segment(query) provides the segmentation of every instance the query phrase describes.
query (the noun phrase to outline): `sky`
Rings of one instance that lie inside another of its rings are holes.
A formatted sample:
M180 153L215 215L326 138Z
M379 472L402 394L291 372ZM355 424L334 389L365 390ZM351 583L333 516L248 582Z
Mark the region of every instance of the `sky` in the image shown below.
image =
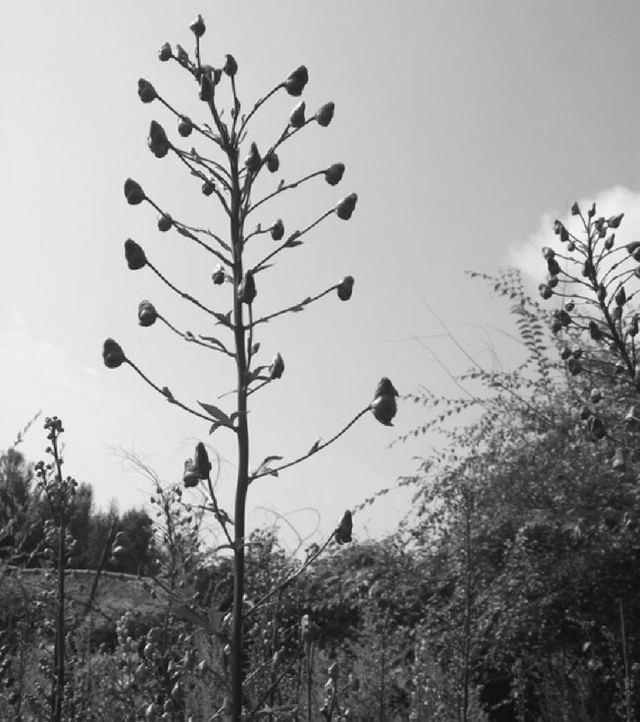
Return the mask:
M301 313L283 317L261 327L259 363L268 363L278 350L287 364L284 377L251 398L251 466L272 453L289 460L306 451L317 437L329 438L371 401L378 379L388 375L403 396L422 386L442 395L456 393L451 377L469 365L450 339L452 334L480 364L515 365L522 350L504 333L514 330L507 306L465 271L490 273L516 265L534 289L546 273L539 249L549 243L552 220L567 217L574 200L627 214L618 236L621 242L640 238L640 91L640 5L634 0L603 3L596 0L442 0L285 2L280 0L229 3L156 0L104 3L3 1L0 8L0 218L0 449L6 449L38 410L43 412L19 447L33 462L44 455L43 417L56 415L64 419L66 473L93 485L97 508L116 500L121 510L147 503L153 484L122 459L134 454L167 484L180 482L183 463L200 439L220 456L217 486L222 506L231 509L235 468L234 438L222 429L209 437L208 424L186 415L153 392L129 367L107 370L100 359L103 339L113 336L145 374L189 405L205 400L232 411L233 365L227 359L187 344L158 324L146 329L137 325L137 303L147 298L179 329L216 334L207 317L164 288L149 270L128 271L122 243L132 237L172 282L224 313L230 308L229 287L213 287L210 278L214 265L176 233L159 234L153 208L126 205L123 181L132 176L161 207L184 222L226 233L223 215L173 157L157 160L145 146L149 123L155 118L177 142L174 118L162 107L138 101L137 80L145 77L181 112L207 122L194 82L173 63L159 63L156 50L166 41L194 48L188 25L200 12L204 17L203 60L219 68L229 52L239 61L238 92L246 109L303 63L311 76L303 98L311 112L330 99L337 107L330 128L310 126L282 147L280 176L290 181L341 160L348 170L335 189L320 181L263 207L263 226L282 216L288 230L306 226L350 191L358 193L358 207L349 223L331 217L258 279L257 313L270 313L323 290L348 274L355 276L354 298L343 304L333 294ZM294 541L329 534L342 512L417 470L416 457L430 454L425 439L388 446L422 420L420 407L402 401L394 428L385 428L367 414L348 434L308 462L251 485L249 525L278 524ZM411 506L410 491L393 491L356 516L357 540L391 532ZM296 101L282 91L256 115L248 140L264 147L282 130ZM269 237L257 237L248 252L256 260L274 247ZM255 189L268 194L270 178Z

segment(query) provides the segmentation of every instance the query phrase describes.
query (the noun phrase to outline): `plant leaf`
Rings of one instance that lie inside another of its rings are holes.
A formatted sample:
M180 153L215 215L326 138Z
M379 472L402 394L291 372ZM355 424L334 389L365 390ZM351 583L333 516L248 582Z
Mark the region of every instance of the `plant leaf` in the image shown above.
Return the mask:
M213 418L219 421L224 425L230 426L232 424L231 420L227 414L223 411L217 407L215 405L198 401L198 404Z

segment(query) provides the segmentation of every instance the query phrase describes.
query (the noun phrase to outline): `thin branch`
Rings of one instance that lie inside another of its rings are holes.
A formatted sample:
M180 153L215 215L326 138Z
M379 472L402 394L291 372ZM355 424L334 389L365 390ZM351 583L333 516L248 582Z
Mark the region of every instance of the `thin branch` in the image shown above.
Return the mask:
M236 356L226 348L223 343L217 340L217 345L212 343L207 343L189 332L182 332L175 328L165 317L158 313L158 319L162 321L169 329L184 340L190 343L194 343L208 349L223 353L233 358Z
M301 311L305 307L313 302L318 300L336 289L339 284L337 284L312 297L308 297L301 302L292 306L262 317L254 322L250 322L248 328L250 329L254 326L268 321L289 312Z
M318 176L326 174L324 169L310 174L294 182L289 183L277 188L277 190L266 196L253 205L247 208L246 214L247 216L265 202L286 191L297 187L309 180Z

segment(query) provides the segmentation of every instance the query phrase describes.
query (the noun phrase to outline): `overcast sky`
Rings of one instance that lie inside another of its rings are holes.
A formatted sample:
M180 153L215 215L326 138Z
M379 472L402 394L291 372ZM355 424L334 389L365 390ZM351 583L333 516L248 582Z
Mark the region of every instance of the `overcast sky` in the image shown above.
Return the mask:
M229 52L239 61L238 90L245 109L303 63L311 76L304 98L311 111L330 99L337 105L330 128L308 127L281 150L281 174L287 181L342 160L348 169L335 189L320 180L303 193L292 192L257 219L267 226L281 216L288 230L305 226L349 192L358 192L358 207L348 224L332 216L274 268L258 277L257 313L269 313L323 290L348 273L356 278L353 299L342 304L333 294L305 311L262 326L260 364L280 350L287 366L283 378L251 398L252 465L271 453L294 459L319 436L328 438L370 401L379 377L388 375L403 395L423 385L438 393L456 391L431 351L455 374L468 365L447 339L431 308L479 361L491 365L491 343L507 368L521 351L499 331L512 330L507 306L463 273L519 265L536 285L546 274L539 252L554 218L565 218L573 200L602 201L603 211L628 213L618 236L621 242L640 237L640 6L636 0L530 0L360 0L217 2L150 0L103 3L66 0L56 3L3 0L0 9L0 218L0 450L8 447L35 412L60 416L66 425L66 472L93 485L98 505L117 498L121 509L145 503L152 487L142 476L126 470L114 449L139 455L166 483L180 481L183 462L201 438L223 457L218 490L230 508L236 453L230 433L207 434L209 427L158 398L128 367L110 371L101 364L102 340L111 335L153 380L189 404L206 401L232 409L233 367L224 358L186 344L162 327L139 328L136 317L138 301L149 298L178 328L204 334L219 333L201 313L163 288L150 270L128 271L122 250L125 238L134 238L166 277L223 313L230 309L229 288L211 285L212 264L176 233L158 234L155 213L148 205L128 207L123 194L123 180L132 176L159 205L184 222L227 233L222 215L173 156L158 161L146 147L147 126L156 118L177 141L174 118L158 104L142 105L137 96L137 78L146 77L173 105L197 120L207 121L194 82L173 63L159 63L156 50L166 41L193 49L189 24L201 11L208 29L203 41L203 61L220 67ZM416 469L413 455L429 455L423 442L386 447L420 420L419 408L401 405L394 430L385 428L368 415L327 451L275 479L266 477L251 488L251 524L272 523L280 513L305 536L319 526L328 533L340 513ZM409 506L408 493L393 492L356 519L359 539L389 531ZM281 92L256 118L250 138L263 147L283 128L296 100ZM35 462L46 444L40 419L20 447ZM251 252L259 259L274 242L259 236Z

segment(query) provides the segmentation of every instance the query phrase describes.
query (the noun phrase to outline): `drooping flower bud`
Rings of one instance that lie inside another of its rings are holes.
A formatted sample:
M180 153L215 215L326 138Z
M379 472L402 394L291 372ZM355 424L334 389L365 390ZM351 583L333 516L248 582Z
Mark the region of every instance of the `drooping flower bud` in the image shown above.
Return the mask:
M296 97L301 95L309 79L307 68L303 64L296 69L297 70L292 71L285 81L284 86L289 95Z
M278 219L274 224L271 229L270 234L274 241L279 241L283 238L284 234L284 225L282 219Z
M152 303L147 300L142 300L139 305L138 312L139 325L145 327L153 325L157 319L158 315L156 310Z
M613 229L617 229L620 225L624 216L624 212L615 216L610 217L607 221L608 226Z
M124 191L127 202L131 205L136 205L144 201L146 197L140 185L130 178L125 181L124 187Z
M212 280L215 285L222 285L225 280L225 272L223 267L220 263L214 270L212 274Z
M205 181L201 187L201 192L207 197L213 194L215 190L215 184L211 181Z
M266 166L270 173L274 173L278 171L280 164L278 155L274 151L267 156L266 161Z
M144 267L147 262L146 256L143 250L136 242L131 239L127 239L125 242L125 256L129 270L138 270Z
M547 259L548 272L552 276L557 276L561 273L561 268L558 262L553 256Z
M172 58L172 52L171 45L166 41L161 47L158 52L158 56L161 62L165 62Z
M285 369L285 365L282 356L278 351L274 357L271 364L269 368L269 378L272 380L276 380L281 378Z
M325 127L329 126L332 120L334 115L335 105L333 102L328 102L319 108L315 115L316 120L320 126Z
M199 98L204 102L209 102L213 100L215 91L214 90L214 83L211 77L205 73L200 76L200 85Z
M106 367L112 369L121 366L126 360L123 350L117 342L111 338L105 340L103 347L103 361Z
M560 356L562 360L568 360L572 355L571 349L568 346L564 346L560 352Z
M395 416L397 412L397 405L396 398L399 394L392 383L387 377L383 377L377 386L374 396L374 400L370 407L376 419L384 425L392 426L392 420Z
M170 144L164 128L155 120L151 122L148 138L148 145L152 153L158 158L162 158L166 156L170 148Z
M552 297L553 293L553 289L547 284L540 284L538 288L541 297L546 300Z
M194 459L195 463L195 470L200 479L206 480L208 478L212 468L212 465L209 459L208 454L204 445L201 441L196 446Z
M166 232L171 229L173 224L172 217L168 214L163 214L159 216L157 224L158 229L162 232Z
M238 298L241 302L249 305L253 303L257 294L253 271L248 270L245 273L244 277L239 286L238 291Z
M197 38L201 38L204 34L206 30L206 26L202 17L199 13L197 17L189 26L189 28Z
M343 514L334 533L337 543L340 544L350 543L352 540L352 528L353 530L352 513L350 510L346 510Z
M547 246L543 247L541 252L546 261L550 258L554 258L555 256L555 250L550 247Z
M337 287L337 294L341 301L346 301L351 298L353 289L354 282L354 278L351 276L345 276Z
M150 103L158 97L156 91L154 87L151 83L146 80L141 78L138 82L138 94L140 98L143 103Z
M579 359L574 356L567 361L567 369L571 375L576 376L582 372L583 368L581 363Z
M339 218L343 220L349 220L356 206L358 198L356 193L351 193L340 201L337 205L335 211Z
M622 285L616 293L614 298L617 305L622 307L626 302L627 298L625 289Z
M237 62L233 56L229 54L226 54L225 59L225 63L223 67L223 71L226 75L230 77L234 77L238 70L238 66Z
M178 124L178 131L180 135L185 138L190 136L192 132L193 128L193 124L190 118L183 116L180 120Z
M581 420L587 420L594 414L591 410L587 405L583 405L580 410L580 411L579 415Z
M191 488L195 487L199 484L200 478L198 474L196 465L193 459L187 459L184 463L183 480L184 487Z
M306 104L303 100L296 105L289 117L289 125L293 128L299 128L303 127L305 123L305 118Z
M244 163L248 170L252 173L256 173L260 168L262 161L257 146L255 142L253 142L250 147L250 152L246 157Z
M325 172L325 179L328 184L334 186L338 184L341 180L343 176L345 169L345 165L342 163L337 163L330 166Z
M598 341L602 340L603 336L602 330L598 324L594 319L589 322L589 332L591 337L594 341Z

